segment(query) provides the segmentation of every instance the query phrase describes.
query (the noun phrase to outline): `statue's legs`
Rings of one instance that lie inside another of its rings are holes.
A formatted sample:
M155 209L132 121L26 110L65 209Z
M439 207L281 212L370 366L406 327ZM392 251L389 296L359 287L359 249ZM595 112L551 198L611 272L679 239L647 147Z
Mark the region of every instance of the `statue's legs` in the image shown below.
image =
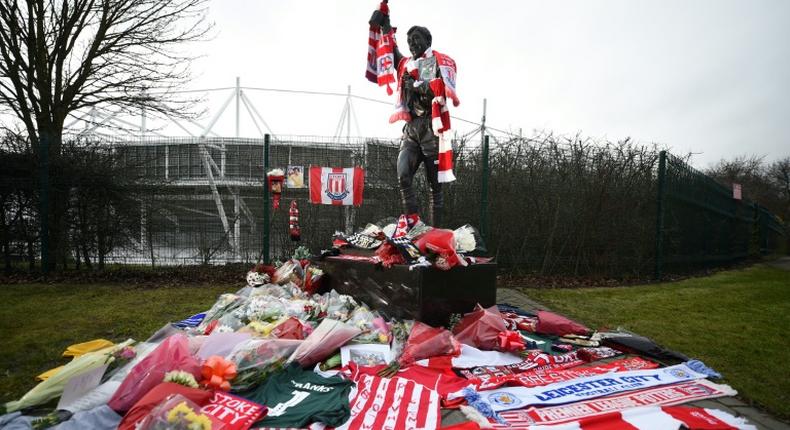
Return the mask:
M413 185L413 178L423 158L422 152L417 144L404 140L401 144L397 162L397 171L404 213L408 215L415 214L419 212L417 201Z
M438 159L436 155L432 157L426 157L424 162L425 166L426 177L431 188L430 201L430 225L438 228L441 227L443 210L443 195L441 183L438 182Z
M433 134L429 118L425 116L415 118L404 127L404 135L402 139L397 164L397 171L403 204L404 211L407 215L420 213L413 185L413 179L421 163L425 164L426 177L431 188L430 203L430 211L427 222L434 226L440 226L443 204L443 195L441 185L438 181L438 138Z

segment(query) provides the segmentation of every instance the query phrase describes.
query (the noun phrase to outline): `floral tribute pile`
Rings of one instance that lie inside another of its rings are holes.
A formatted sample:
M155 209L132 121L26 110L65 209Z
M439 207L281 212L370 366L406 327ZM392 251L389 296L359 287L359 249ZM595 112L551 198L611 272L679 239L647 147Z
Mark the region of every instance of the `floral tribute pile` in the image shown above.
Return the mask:
M750 428L744 421L717 411L673 406L688 401L735 394L731 388L706 380L720 376L700 363L627 332L593 332L581 324L550 312L529 313L506 305L471 309L464 315L457 315L449 327L432 327L418 321L389 320L352 297L332 291L317 295L324 274L308 259L294 258L276 267L258 265L246 275L246 284L236 292L222 294L210 308L177 322L167 324L144 342L127 341L117 344L99 339L70 347L74 360L64 366L41 375L43 381L19 400L4 404L5 415L0 416L0 428L245 430L249 428L442 429L442 409L459 409L457 422L443 429L532 428L536 425L585 428L593 417L617 428L665 428L681 427L713 429Z
M385 220L367 226L356 233L350 234L336 233L333 243L333 248L323 254L358 260L367 260L372 263L382 265L387 268L397 264L407 264L411 267L432 266L442 270L448 270L453 267L488 262L493 259L481 255L486 251L478 230L468 224L454 230L431 227L420 220L415 221L410 219L405 215L401 215L396 222L389 223ZM366 256L364 251L369 251L370 255Z

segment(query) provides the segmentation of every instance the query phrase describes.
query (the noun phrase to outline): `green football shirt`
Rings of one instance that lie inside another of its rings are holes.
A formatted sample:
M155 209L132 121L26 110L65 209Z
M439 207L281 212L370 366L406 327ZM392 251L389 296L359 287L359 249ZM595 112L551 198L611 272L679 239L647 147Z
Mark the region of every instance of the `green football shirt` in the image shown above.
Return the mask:
M293 363L282 372L271 376L257 389L242 396L248 399L268 407L268 413L263 419L256 422L254 427L290 427L303 428L314 422L321 422L331 427L336 427L347 421L350 415L349 394L353 382L337 377L325 378L311 371L303 370L297 363Z

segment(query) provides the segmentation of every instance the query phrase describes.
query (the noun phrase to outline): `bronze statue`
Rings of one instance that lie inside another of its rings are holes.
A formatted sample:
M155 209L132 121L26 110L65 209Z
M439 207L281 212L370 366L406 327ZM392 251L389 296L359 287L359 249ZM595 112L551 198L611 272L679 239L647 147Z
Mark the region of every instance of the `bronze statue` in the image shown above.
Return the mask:
M394 65L396 65L399 94L399 109L390 121L405 120L397 163L397 173L404 211L410 224L414 224L419 219L419 210L413 184L413 180L420 164L424 164L426 177L431 189L429 214L426 221L431 225L438 227L442 224L443 199L442 182L448 182L455 179L450 168L448 180L441 180L448 174L440 175L440 133L437 132L436 93L444 100L445 86L452 88L448 94L456 105L458 104L454 91L455 83L455 64L452 59L431 49L432 37L428 28L413 25L407 32L407 41L412 57L404 57L393 40ZM370 24L381 28L383 34L389 33L391 29L389 15L377 9L371 17ZM449 129L449 112L446 116L447 126L444 130ZM452 155L450 150L450 165Z

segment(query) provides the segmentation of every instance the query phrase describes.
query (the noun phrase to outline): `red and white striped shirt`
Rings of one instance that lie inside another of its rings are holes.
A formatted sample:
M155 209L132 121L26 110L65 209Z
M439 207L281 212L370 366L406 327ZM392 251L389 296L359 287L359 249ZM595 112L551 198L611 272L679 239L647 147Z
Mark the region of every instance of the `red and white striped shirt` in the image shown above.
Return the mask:
M437 392L413 381L402 378L384 378L360 373L358 368L352 362L349 366L350 372L350 379L356 382L356 389L351 391L350 400L351 416L347 422L336 428L344 430L371 429L379 430L392 429L436 429L440 424L440 397Z

